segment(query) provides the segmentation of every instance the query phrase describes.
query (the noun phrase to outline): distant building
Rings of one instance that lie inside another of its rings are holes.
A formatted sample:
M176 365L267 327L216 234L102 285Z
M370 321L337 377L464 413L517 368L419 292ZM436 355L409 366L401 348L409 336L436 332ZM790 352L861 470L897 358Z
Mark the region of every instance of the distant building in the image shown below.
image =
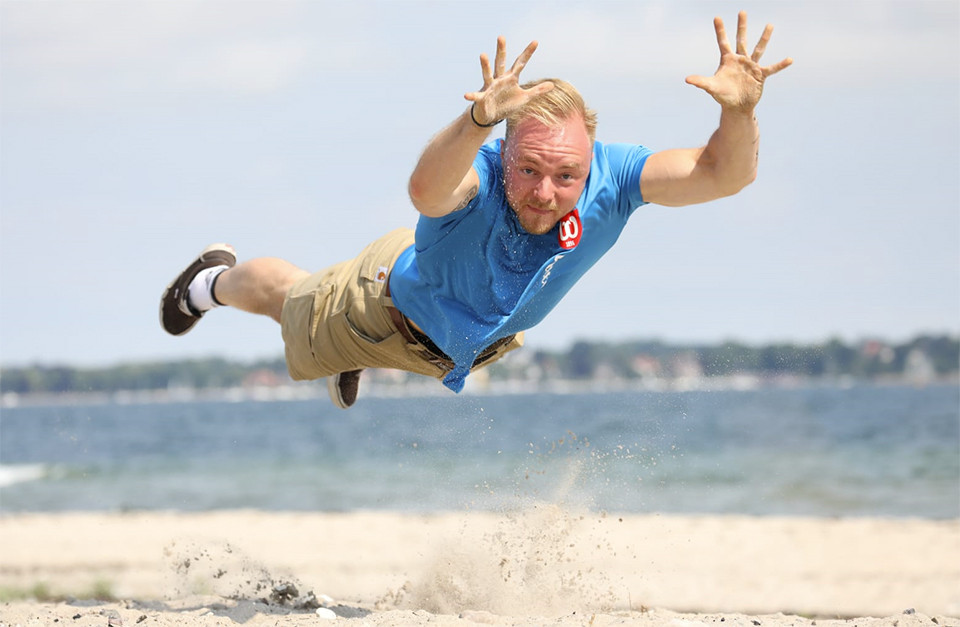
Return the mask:
M276 387L282 385L289 384L288 380L281 378L276 372L266 369L259 369L251 372L245 376L242 383L243 387Z
M932 382L936 377L936 369L931 359L922 349L914 348L907 355L904 367L904 376L910 382L916 385L923 385Z
M887 365L893 362L895 358L895 352L892 347L880 341L874 340L870 340L863 343L861 347L861 355L866 358L871 359L876 359L881 363Z
M662 365L659 359L645 354L638 354L631 360L631 368L634 373L644 379L657 379L662 377L663 373Z

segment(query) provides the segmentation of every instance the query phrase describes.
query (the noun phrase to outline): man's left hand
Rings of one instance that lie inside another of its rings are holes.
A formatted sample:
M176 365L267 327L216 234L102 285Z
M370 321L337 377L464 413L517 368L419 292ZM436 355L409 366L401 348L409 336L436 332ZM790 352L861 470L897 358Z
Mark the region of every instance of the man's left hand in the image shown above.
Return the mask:
M761 37L752 54L748 56L746 50L747 28L747 14L742 10L738 15L738 23L735 52L730 46L723 21L719 16L714 19L714 24L721 55L719 68L711 78L697 75L687 77L686 82L702 89L711 95L724 109L751 112L759 101L761 96L765 79L791 65L793 60L788 57L773 65L761 66L759 62L771 37L774 26L767 24Z

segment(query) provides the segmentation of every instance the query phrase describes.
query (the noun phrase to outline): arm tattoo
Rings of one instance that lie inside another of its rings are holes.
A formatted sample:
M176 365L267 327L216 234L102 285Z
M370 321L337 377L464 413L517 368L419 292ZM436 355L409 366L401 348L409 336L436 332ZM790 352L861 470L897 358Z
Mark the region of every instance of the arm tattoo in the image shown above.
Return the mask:
M478 190L478 186L474 185L467 193L461 202L457 206L453 211L458 211L463 209L476 197Z

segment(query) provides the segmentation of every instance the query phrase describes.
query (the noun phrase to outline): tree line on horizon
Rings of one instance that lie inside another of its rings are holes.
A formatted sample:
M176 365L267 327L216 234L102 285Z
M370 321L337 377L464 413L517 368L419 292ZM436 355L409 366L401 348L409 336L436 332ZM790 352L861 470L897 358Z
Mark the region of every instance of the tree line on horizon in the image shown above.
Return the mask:
M835 339L819 344L799 344L785 343L754 346L736 342L726 342L714 345L679 345L656 341L599 342L577 341L567 350L518 351L488 368L491 379L560 379L585 380L601 378L642 379L646 377L672 378L691 374L705 378L744 374L767 378L790 376L815 379L849 377L860 380L905 377L919 368L928 378L942 378L956 375L960 369L960 337L922 335L900 344L871 340L851 344ZM266 380L275 382L289 381L283 357L246 362L213 358L127 364L98 368L46 365L0 368L0 394L45 394L160 390L181 387L201 389L235 387Z

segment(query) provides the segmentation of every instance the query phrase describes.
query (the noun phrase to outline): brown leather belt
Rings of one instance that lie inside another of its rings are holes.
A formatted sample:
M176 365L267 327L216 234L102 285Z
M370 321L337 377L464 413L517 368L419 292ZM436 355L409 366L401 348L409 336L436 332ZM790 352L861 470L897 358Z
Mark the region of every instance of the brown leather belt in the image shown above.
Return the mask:
M427 361L435 364L450 372L454 367L454 361L445 353L425 334L418 329L397 308L387 305L386 310L398 332L411 344L418 345L421 351L421 356ZM515 336L511 335L495 342L480 352L474 362L473 367L480 365L495 356L498 349L513 340ZM385 288L385 296L390 297L390 278L388 275Z
M387 306L386 309L394 325L404 338L410 343L415 344L419 343L417 339L413 336L411 324L408 320L399 310L392 306ZM385 285L384 293L389 298L391 297L390 284L390 279L392 275L388 275Z
M415 344L419 342L417 340L412 334L405 317L399 310L391 306L389 307L385 307L393 323L402 336L410 343Z

